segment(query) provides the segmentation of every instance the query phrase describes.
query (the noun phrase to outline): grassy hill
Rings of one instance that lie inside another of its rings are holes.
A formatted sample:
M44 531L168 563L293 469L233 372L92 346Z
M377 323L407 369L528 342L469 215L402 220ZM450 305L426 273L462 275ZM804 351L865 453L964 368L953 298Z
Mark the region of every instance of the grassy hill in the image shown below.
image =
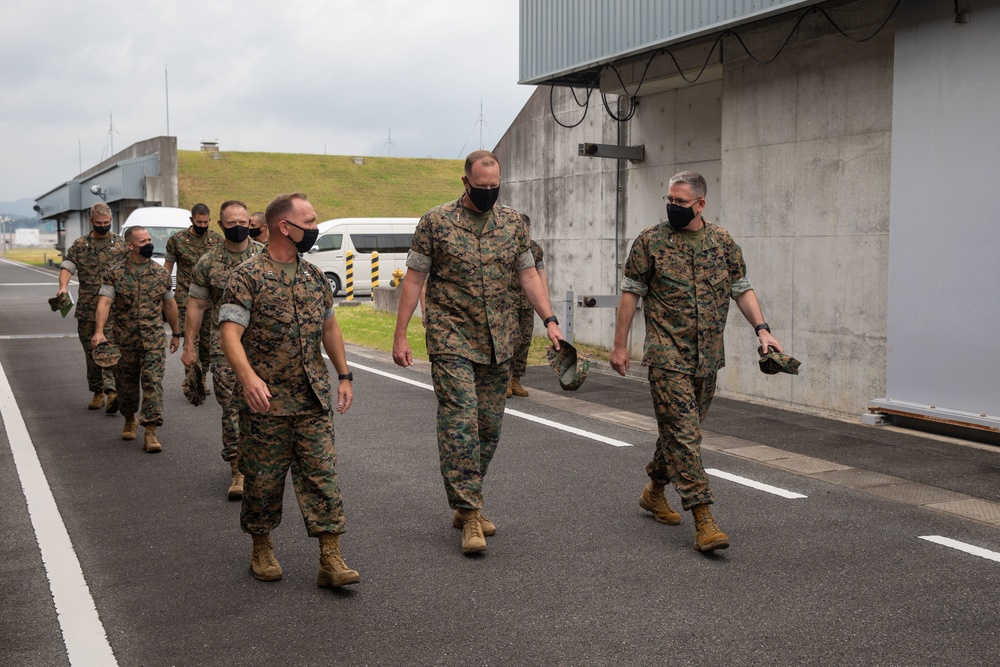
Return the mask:
M214 160L212 153L199 151L178 151L178 175L179 207L190 209L195 203L204 202L210 207L214 219L222 202L231 198L247 202L251 212L264 209L276 194L297 191L306 192L321 220L344 217L417 217L436 205L457 198L462 192L463 160L364 157L361 165L356 164L353 157L298 154L223 152Z

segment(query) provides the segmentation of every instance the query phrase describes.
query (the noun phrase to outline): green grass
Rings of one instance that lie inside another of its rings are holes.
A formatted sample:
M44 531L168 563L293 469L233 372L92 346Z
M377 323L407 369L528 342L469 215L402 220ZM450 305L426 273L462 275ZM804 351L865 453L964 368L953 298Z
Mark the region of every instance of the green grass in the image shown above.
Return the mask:
M463 160L364 157L362 166L355 164L351 156L340 156L243 152L220 152L220 159L213 159L213 153L198 151L178 151L178 179L179 207L189 209L198 202L207 203L215 218L222 201L237 199L247 203L251 211L263 211L275 195L300 190L308 195L321 221L341 217L417 217L436 205L457 198L462 192Z
M375 312L370 304L336 308L336 317L345 340L350 343L387 352L391 352L396 319L395 313ZM408 337L414 358L428 360L424 332L418 317L411 320L408 332ZM535 337L529 350L528 365L547 365L545 349L551 345L547 338ZM576 349L587 359L607 361L609 352L603 348L588 345L578 344Z
M16 261L35 266L45 266L50 259L57 267L62 261L62 257L58 250L54 248L47 248L30 247L26 248L10 248L4 255L5 258Z

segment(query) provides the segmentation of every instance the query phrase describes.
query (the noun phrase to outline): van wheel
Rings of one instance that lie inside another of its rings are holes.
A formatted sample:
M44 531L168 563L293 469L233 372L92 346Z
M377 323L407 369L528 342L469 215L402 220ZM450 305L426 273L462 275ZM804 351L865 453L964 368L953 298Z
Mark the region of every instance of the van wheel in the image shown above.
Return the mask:
M334 273L325 273L333 293L335 297L339 294L341 287L339 279Z

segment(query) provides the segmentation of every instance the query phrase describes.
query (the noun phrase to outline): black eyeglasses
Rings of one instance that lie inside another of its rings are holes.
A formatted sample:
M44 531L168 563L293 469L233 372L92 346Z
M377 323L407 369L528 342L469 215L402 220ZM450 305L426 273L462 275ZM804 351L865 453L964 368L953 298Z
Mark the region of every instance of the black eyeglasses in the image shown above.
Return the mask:
M701 197L697 197L691 200L686 200L672 197L668 195L663 197L665 203L679 206L687 208L691 206L695 203L701 199Z

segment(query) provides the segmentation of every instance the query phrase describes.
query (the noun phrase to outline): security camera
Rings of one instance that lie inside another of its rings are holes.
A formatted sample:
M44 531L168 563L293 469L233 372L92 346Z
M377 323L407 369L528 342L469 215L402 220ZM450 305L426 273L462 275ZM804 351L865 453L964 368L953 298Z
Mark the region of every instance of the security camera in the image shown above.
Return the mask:
M91 186L90 190L92 194L100 196L102 193L103 195L103 189L101 185L97 184L92 186Z

